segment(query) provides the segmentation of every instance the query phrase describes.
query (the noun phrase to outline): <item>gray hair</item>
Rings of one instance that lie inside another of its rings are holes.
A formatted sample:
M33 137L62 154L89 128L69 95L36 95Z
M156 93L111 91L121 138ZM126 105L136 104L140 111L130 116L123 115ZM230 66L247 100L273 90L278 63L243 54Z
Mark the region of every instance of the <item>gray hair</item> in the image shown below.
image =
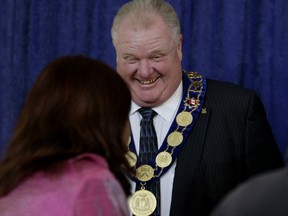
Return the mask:
M176 40L181 33L179 20L175 10L170 4L162 0L132 0L122 6L114 18L113 23L111 30L111 35L114 47L117 39L118 30L119 26L125 17L130 16L130 20L133 27L149 27L154 21L150 18L151 14L159 15L164 21L170 29Z

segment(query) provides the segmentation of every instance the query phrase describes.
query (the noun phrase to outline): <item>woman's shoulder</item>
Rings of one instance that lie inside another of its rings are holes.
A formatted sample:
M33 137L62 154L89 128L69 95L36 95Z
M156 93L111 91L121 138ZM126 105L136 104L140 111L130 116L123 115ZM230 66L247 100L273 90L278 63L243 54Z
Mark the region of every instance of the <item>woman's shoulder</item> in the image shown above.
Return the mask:
M86 154L82 154L70 159L65 167L65 173L68 173L72 175L77 175L81 177L82 179L86 177L87 178L105 178L112 177L112 173L110 172L108 164L105 158L99 155L94 154L90 153L84 153Z

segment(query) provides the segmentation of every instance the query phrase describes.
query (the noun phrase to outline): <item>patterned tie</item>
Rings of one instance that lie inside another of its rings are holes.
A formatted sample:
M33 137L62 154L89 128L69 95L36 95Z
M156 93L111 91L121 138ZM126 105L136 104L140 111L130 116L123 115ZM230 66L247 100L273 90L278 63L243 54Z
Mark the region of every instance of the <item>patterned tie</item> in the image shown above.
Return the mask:
M153 117L158 114L152 109L150 108L141 108L137 111L142 115L142 119L140 123L141 128L140 133L140 138L139 157L140 161L145 164L154 159L157 154L158 148L157 141L157 137L153 122ZM160 180L158 180L158 181L150 183L145 183L145 188L154 194L156 198L157 202L157 206L155 210L151 215L156 216L160 216ZM141 187L140 183L136 185L136 190L139 190ZM154 160L153 163L155 162Z

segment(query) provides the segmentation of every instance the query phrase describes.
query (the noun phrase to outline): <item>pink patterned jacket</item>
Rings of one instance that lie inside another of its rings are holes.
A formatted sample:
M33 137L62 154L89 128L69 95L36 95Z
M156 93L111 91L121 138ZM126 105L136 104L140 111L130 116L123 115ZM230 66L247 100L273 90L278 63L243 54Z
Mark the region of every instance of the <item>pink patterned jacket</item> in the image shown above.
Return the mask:
M127 204L126 197L120 185L108 168L107 162L100 156L92 154L83 154L68 161L63 175L51 178L41 172L35 174L22 183L6 196L0 199L0 215L3 216L124 216L129 215Z

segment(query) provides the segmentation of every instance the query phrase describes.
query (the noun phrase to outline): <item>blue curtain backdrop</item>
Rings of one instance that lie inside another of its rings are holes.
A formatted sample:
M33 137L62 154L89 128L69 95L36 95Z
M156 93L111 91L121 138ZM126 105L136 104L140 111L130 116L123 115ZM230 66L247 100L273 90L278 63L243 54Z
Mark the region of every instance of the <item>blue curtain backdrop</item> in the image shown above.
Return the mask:
M183 47L183 67L188 70L198 71L207 77L232 82L254 90L259 94L266 108L267 115L280 149L284 156L288 140L287 84L288 78L288 0L169 0L176 10L180 18L182 30L184 36ZM7 145L25 97L35 78L43 66L56 57L68 54L83 54L100 59L115 68L115 53L111 42L110 31L113 17L121 5L128 1L122 0L1 0L0 11L0 150L1 156Z

